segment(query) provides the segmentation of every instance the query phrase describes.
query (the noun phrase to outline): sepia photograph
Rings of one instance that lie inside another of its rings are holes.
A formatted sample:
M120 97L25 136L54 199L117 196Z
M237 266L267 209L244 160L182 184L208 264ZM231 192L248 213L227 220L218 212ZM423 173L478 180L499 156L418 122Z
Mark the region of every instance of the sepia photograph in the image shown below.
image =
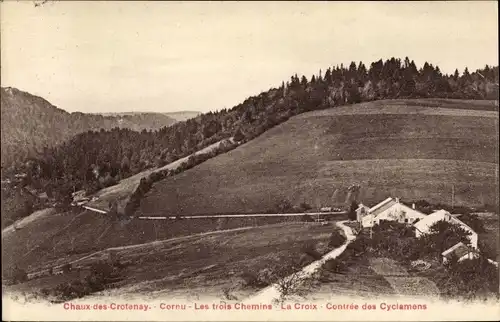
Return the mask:
M122 1L4 0L0 2L1 97L2 321L387 321L500 320L499 101L498 1L263 1Z

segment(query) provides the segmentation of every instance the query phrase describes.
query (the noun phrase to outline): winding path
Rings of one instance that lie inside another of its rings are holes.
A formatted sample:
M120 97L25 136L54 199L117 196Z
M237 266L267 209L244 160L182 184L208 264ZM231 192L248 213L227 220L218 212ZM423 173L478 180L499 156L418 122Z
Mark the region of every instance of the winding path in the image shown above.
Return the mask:
M343 229L347 239L345 243L341 246L331 251L324 255L321 259L314 262L306 266L301 270L299 274L303 277L308 277L313 275L316 270L320 268L327 260L333 259L337 257L344 252L346 248L356 237L353 233L352 229L344 224L344 223L348 221L342 221L335 223L339 228ZM276 283L265 288L256 294L246 299L243 303L247 304L254 303L270 303L281 296ZM285 278L288 279L292 278L294 276L289 276Z

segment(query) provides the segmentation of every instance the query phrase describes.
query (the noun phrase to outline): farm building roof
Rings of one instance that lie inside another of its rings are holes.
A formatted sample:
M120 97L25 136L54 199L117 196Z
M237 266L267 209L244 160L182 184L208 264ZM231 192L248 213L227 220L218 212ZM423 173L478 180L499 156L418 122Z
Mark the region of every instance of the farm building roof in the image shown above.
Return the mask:
M449 258L454 255L459 259L470 252L469 248L464 244L461 242L458 243L442 253L442 256Z
M390 197L386 199L381 202L370 208L370 212L371 212L379 208L392 201L394 200Z
M447 221L451 219L451 217L450 213L444 210L440 210L428 215L424 218L414 224L414 226L418 231L423 232L427 232L432 225L437 222L442 220L446 220Z

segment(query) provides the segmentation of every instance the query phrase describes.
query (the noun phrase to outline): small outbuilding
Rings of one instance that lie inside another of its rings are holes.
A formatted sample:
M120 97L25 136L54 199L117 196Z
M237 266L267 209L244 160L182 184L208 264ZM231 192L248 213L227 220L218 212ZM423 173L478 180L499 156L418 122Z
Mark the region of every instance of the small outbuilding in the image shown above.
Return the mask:
M459 262L468 259L473 259L475 256L475 252L462 242L458 243L442 253L442 257L443 263L445 263L449 262L451 258L455 257L458 261Z

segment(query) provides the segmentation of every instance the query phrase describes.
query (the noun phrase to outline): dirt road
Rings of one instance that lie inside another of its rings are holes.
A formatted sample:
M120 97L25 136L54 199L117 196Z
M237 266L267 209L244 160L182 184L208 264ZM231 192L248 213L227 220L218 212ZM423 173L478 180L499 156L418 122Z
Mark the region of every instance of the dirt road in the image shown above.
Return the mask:
M347 239L345 243L341 246L335 249L324 255L321 259L310 264L306 266L301 270L299 274L303 277L308 277L312 276L314 272L318 269L328 260L333 259L337 257L343 253L349 243L353 241L356 237L353 233L352 229L344 224L347 221L342 221L335 224L340 228L343 229ZM276 284L270 286L265 288L255 295L250 297L246 299L243 303L270 303L274 300L280 298L280 293ZM287 279L293 278L292 276L288 276Z

